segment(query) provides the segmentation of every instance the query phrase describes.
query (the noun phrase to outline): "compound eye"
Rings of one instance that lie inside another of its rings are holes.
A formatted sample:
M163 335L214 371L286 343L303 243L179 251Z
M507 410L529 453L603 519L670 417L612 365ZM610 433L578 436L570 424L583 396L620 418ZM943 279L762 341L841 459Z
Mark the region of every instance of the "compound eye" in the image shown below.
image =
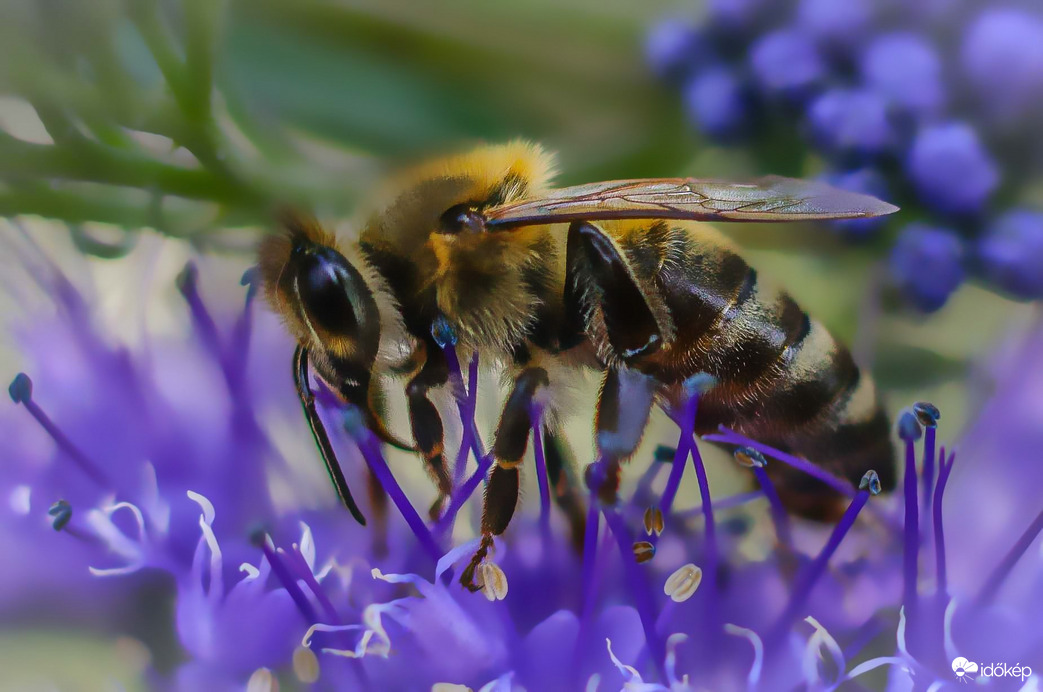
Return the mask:
M485 231L485 218L483 214L468 204L460 204L452 207L445 212L440 218L440 232L447 234L472 233L480 233Z
M297 284L300 298L309 320L315 325L333 335L346 336L354 334L357 330L358 326L354 308L349 297L346 282L349 278L341 265L347 263L338 253L325 253L306 254L301 260Z

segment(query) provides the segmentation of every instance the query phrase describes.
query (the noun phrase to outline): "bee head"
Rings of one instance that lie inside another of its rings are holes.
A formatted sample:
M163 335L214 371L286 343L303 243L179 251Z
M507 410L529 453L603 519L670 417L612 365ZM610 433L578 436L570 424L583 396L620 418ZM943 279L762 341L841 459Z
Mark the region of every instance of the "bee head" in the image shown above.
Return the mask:
M294 336L314 354L317 368L328 381L331 367L342 373L346 368L357 373L368 373L376 359L380 338L380 317L373 293L359 270L337 248L334 237L313 220L296 216L287 216L282 220L287 233L268 237L260 248L260 267L267 299L272 308L283 317Z

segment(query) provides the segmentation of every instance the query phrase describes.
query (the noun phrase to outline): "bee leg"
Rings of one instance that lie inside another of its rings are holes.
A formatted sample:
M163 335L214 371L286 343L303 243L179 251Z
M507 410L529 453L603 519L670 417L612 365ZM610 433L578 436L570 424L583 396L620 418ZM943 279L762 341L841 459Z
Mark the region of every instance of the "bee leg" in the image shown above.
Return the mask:
M475 571L492 545L492 537L504 533L515 511L518 500L520 483L519 468L525 453L532 424L531 411L534 396L539 388L549 384L547 371L539 367L527 367L516 377L513 389L505 404L497 429L492 452L495 462L486 485L481 523L482 541L481 546L461 575L461 584L473 592L481 589L474 581Z
M448 365L440 349L428 343L426 360L420 370L407 384L406 391L411 427L418 449L424 457L429 472L437 485L439 496L430 508L429 515L434 519L438 517L446 499L451 495L452 485L444 457L443 425L437 409L428 397L428 390L444 385L449 379Z
M385 557L388 552L387 520L388 516L388 494L378 478L372 471L368 471L367 477L368 485L368 493L371 509L373 516L372 547L375 557Z
M577 551L581 551L583 546L586 519L585 510L581 496L578 491L575 480L572 476L573 460L566 441L560 431L545 427L543 434L547 471L555 502L565 515L569 523L571 544Z
M597 445L600 457L605 461L607 476L597 489L599 500L609 506L616 504L619 481L619 464L632 456L640 442L648 422L658 384L656 380L635 370L624 367L614 367L606 370L598 401L595 424Z
M566 329L579 321L589 334L588 316L598 312L603 319L606 336L614 355L628 365L659 350L663 343L661 331L644 292L638 283L626 260L611 238L589 222L577 221L570 224L567 239L564 300L566 308Z

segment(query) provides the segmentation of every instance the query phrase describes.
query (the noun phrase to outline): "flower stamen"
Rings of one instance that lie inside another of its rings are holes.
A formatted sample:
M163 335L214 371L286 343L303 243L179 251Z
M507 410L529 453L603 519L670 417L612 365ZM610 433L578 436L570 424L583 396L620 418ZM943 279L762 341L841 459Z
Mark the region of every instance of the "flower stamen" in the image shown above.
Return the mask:
M270 537L264 533L258 533L253 538L256 545L261 548L274 574L291 598L307 624L312 625L320 621L312 605L300 588L289 568L276 551Z
M903 569L903 604L908 608L910 618L915 618L917 609L917 585L919 542L920 540L919 525L918 491L919 485L916 468L915 442L921 437L922 430L918 414L906 410L900 417L898 423L899 436L905 443L904 499L905 503Z
M790 625L804 606L814 587L825 571L827 565L848 532L852 527L858 515L872 494L877 494L871 489L880 487L876 471L868 471L863 478L860 488L831 534L826 544L815 559L808 566L798 580L786 608L771 628L766 639L771 650L789 629Z
M64 452L71 458L76 465L100 487L106 490L110 490L114 487L105 473L78 448L53 422L32 398L33 387L31 379L24 373L18 373L9 386L9 394L14 403L23 405L30 414L60 448Z

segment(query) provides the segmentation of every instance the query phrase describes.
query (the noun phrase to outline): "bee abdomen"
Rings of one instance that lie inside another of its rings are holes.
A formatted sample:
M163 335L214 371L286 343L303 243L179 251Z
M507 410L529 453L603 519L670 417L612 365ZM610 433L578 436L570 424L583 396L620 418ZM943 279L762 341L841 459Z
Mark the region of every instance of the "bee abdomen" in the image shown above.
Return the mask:
M718 378L718 385L700 400L696 425L698 433L713 432L721 423L767 444L787 449L856 484L866 470L876 469L886 490L894 486L895 476L889 421L879 405L871 377L859 369L848 352L821 324L811 319L788 294L758 276L757 272L728 248L701 244L690 236L682 242L688 260L663 269L657 285L678 327L676 340L649 370L668 386L703 370ZM773 465L780 492L790 509L805 516L827 518L834 514L838 498L820 481Z

